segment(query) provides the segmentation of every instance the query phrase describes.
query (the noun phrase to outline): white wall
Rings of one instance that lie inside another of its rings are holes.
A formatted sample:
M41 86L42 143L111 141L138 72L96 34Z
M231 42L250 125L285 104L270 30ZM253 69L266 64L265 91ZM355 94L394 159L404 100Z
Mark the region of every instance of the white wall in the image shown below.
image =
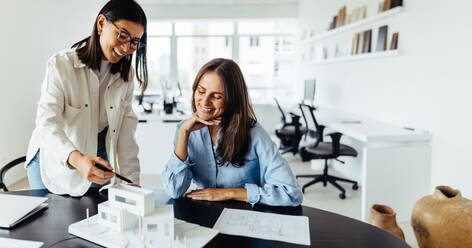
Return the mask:
M470 29L470 13L472 2L464 0L450 1L404 0L404 12L386 19L375 26L373 38L373 50L377 39L376 30L380 24L389 24L389 40L393 31L399 31L399 47L403 54L398 57L393 57L331 64L311 65L303 64L302 69L303 78L317 78L317 104L333 106L348 112L359 114L397 125L426 129L432 132L433 136L432 146L433 150L432 160L431 191L434 186L444 184L460 189L465 197L472 198L472 163L468 155L472 147L472 136L469 130L472 125L472 116L469 109L472 104L470 94L472 89L470 71L470 63L472 36ZM332 18L343 5L347 5L347 13L363 4L367 4L368 16L376 15L379 0L301 0L299 8L300 31L312 28L317 33L325 31Z
M0 73L1 77L0 90L0 138L0 167L15 158L25 155L27 147L34 125L37 103L40 93L40 86L44 77L47 59L56 51L70 47L74 43L84 38L91 33L94 19L105 2L93 0L77 1L49 0L1 0L0 5L1 13L0 21L3 25L0 46L2 50L2 58L0 62ZM26 176L26 171L19 167L7 175L7 184Z

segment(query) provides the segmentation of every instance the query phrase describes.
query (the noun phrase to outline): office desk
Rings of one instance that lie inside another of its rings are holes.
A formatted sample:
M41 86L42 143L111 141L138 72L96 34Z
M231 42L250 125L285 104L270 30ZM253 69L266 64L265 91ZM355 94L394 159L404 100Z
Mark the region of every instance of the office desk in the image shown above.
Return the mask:
M173 141L176 129L177 123L190 117L189 115L174 114L168 115L158 115L154 114L138 113L137 115L140 122L137 127L135 135L139 148L138 159L139 157L141 168L141 174L152 175L152 174L156 175L161 174L165 167L165 165L173 151Z
M354 146L359 153L358 158L349 161L349 165L340 167L353 167L361 170L359 181L361 193L361 219L366 221L369 215L370 207L374 204L383 204L391 206L397 213L397 221L409 221L414 203L423 196L429 194L430 190L431 148L431 134L426 131L400 127L343 112L325 107L317 107L315 115L319 123L327 127L326 134L333 131L340 132L353 142L349 145ZM346 143L346 138L341 141Z
M325 248L336 247L366 248L371 247L394 248L409 247L406 243L387 232L365 223L343 216L317 209L303 206L295 207L276 207L256 205L251 210L266 212L293 215L303 215L309 217L310 233L312 247L321 247ZM98 189L93 188L83 197L70 197L51 194L46 190L36 190L11 192L7 194L14 194L49 197L49 208L38 213L11 229L0 229L0 236L3 237L41 241L45 243L43 247L48 247L60 240L76 237L68 233L68 225L85 218L85 209L90 208L90 215L97 214L97 204L107 200L107 197L99 194ZM155 196L157 204L174 204L174 217L211 228L224 208L251 209L250 205L245 203L232 201L226 202L218 202L196 201L188 199L171 200L162 190L157 190ZM219 234L208 243L206 247L268 247L274 248L281 247L307 247L288 243L221 234ZM96 247L93 243L78 238L75 238L61 242L53 247Z

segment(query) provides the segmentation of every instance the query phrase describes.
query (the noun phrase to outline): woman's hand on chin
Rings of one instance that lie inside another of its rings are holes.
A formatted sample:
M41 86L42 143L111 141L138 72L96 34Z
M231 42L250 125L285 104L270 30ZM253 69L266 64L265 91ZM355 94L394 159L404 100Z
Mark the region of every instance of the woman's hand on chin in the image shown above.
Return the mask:
M218 201L233 200L246 201L247 197L246 188L204 188L206 189L196 190L191 192L186 195L186 197L196 200Z
M197 115L197 113L194 113L193 115L182 124L181 128L189 133L196 130L200 129L206 126L209 126L220 125L221 121L221 117L209 120L204 120Z

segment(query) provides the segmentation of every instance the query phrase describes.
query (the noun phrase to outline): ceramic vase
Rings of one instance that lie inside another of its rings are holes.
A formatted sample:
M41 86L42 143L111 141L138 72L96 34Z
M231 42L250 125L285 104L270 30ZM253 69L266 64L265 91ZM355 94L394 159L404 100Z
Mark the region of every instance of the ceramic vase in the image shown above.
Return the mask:
M420 199L415 203L412 214L411 222L418 244L420 248L445 248L449 247L460 248L468 248L472 247L472 201L462 196L460 191L447 186L438 186L433 194L424 197Z
M396 221L396 214L393 209L386 205L374 204L371 208L368 223L375 226L385 230L404 240L405 240L404 233L398 225Z

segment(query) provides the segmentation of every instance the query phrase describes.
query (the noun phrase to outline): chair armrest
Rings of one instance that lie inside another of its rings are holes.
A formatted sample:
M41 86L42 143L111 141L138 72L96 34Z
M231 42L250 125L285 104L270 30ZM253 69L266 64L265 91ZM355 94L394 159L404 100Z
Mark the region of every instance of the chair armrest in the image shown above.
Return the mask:
M291 112L289 113L291 117L291 123L290 121L289 125L300 126L301 124L299 120L300 120L300 115L295 114Z
M293 117L300 117L300 115L298 115L292 112L289 112L289 114Z
M318 138L320 142L323 142L323 139L324 135L323 135L325 127L324 125L319 125L318 128L317 132Z
M340 149L340 141L342 134L343 133L338 132L334 132L326 135L324 136L329 136L331 137L332 145L333 155L337 157L339 155Z

